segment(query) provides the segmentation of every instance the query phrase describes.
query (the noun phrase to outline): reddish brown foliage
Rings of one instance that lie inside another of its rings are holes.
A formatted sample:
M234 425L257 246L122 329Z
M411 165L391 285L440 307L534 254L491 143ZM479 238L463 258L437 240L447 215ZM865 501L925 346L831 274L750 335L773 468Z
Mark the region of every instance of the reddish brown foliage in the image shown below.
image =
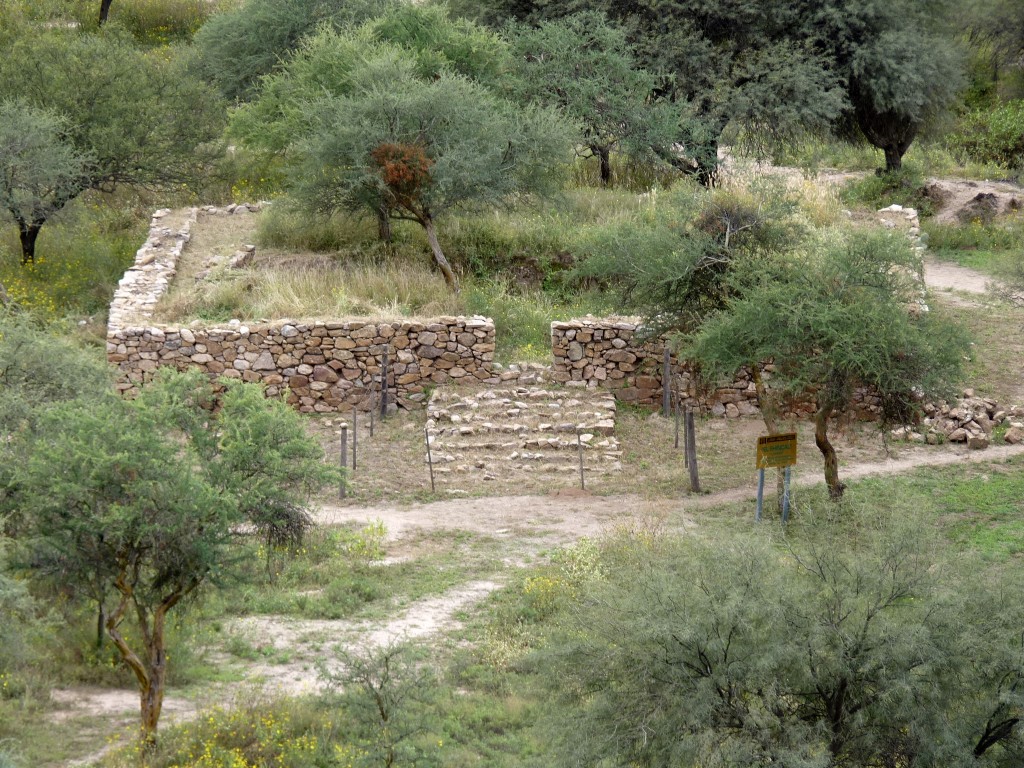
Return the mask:
M406 205L416 200L422 188L430 183L430 168L434 161L428 157L422 147L417 145L387 143L380 145L371 152L371 157L380 169L382 179L394 196L397 203Z

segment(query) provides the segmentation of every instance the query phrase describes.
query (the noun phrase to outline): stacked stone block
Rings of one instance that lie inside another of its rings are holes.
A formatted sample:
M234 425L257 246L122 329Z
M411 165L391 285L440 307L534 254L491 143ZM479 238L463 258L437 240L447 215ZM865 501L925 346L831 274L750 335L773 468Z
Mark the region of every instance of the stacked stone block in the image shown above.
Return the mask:
M665 338L647 338L636 319L585 319L551 323L552 350L554 361L550 380L572 386L609 389L619 401L658 407L662 402L662 385ZM749 371L742 369L735 374L734 380L709 389L703 388L687 363L670 354L671 388L680 405L693 407L711 415L730 418L758 415L756 388ZM876 419L881 410L881 400L863 387L855 392L852 409L859 418ZM812 414L816 408L812 392L807 397L785 404L782 416L798 418ZM763 367L764 380L770 380L774 367L770 362Z
M286 321L248 326L235 319L222 328L173 327L151 323L152 311L176 274L176 263L199 212L193 208L177 230L164 223L173 218L168 210L155 213L147 242L137 253L136 262L121 281L112 303L107 338L108 359L120 368L119 390L131 396L163 366L198 369L212 376L262 383L270 396L282 395L304 412L327 412L357 407L368 408L378 401L385 355L388 359L387 388L391 401L406 407L424 399L424 386L466 380L496 384L522 374L494 370L494 328L492 320L481 317L443 317L426 321L320 321L305 323ZM230 214L252 209L235 206Z

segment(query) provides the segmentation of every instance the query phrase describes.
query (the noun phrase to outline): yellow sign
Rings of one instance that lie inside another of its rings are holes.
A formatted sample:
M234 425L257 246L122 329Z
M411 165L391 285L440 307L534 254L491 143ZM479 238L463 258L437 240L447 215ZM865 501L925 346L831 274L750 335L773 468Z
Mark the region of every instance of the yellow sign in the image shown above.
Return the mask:
M791 466L796 464L797 456L797 433L792 433L782 434L758 437L756 459L756 467L759 469Z

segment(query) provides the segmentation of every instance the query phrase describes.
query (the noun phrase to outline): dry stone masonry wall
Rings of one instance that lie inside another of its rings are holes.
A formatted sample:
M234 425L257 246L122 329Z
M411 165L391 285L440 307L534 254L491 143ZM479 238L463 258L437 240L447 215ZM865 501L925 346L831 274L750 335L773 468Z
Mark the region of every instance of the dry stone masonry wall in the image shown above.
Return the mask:
M111 307L107 338L108 359L120 369L119 389L130 396L162 366L199 369L211 375L264 383L270 396L282 394L304 412L325 412L371 406L380 387L384 357L389 358L387 385L390 397L403 407L423 400L426 385L466 380L495 384L532 375L520 370L500 372L493 366L494 328L492 321L482 317L443 317L428 321L320 321L304 323L286 321L247 325L236 319L219 328L175 327L151 323L153 310L176 273L177 260L190 237L191 228L200 215L246 214L259 209L255 206L233 206L229 209L192 209L176 220L170 211L158 211L153 218L148 239L136 256L136 262L121 280Z

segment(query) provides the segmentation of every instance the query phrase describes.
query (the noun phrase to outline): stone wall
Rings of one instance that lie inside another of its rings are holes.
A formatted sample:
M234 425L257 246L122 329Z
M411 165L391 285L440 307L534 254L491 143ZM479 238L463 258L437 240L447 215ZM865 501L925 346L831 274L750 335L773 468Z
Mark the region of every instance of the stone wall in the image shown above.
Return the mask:
M462 380L480 381L496 384L519 376L519 372L498 372L494 366L494 328L492 320L481 317L445 317L424 321L320 321L305 323L284 320L275 323L246 325L235 319L222 328L175 327L151 323L154 308L176 274L176 264L200 212L194 208L184 216L158 210L152 221L149 238L137 254L135 263L122 278L111 306L107 337L107 358L121 370L118 388L130 396L161 367L196 368L209 374L264 384L270 396L283 394L302 411L325 412L370 406L381 386L382 364L386 354L389 363L387 385L392 400L405 407L424 399L424 386ZM250 213L253 207L232 206L230 215Z
M637 320L624 318L586 319L551 323L553 362L551 380L571 385L606 388L614 392L619 401L659 407L662 402L662 385L665 338L644 338ZM733 381L710 389L704 388L685 362L681 363L670 353L670 369L673 380L672 387L682 405L688 405L715 416L737 417L759 414L755 386L748 371L740 370ZM875 418L880 412L880 399L866 390L857 390L854 396L852 410L862 418ZM813 395L787 404L782 415L786 417L802 417L815 412L814 399ZM770 380L773 365L764 366L765 379Z

